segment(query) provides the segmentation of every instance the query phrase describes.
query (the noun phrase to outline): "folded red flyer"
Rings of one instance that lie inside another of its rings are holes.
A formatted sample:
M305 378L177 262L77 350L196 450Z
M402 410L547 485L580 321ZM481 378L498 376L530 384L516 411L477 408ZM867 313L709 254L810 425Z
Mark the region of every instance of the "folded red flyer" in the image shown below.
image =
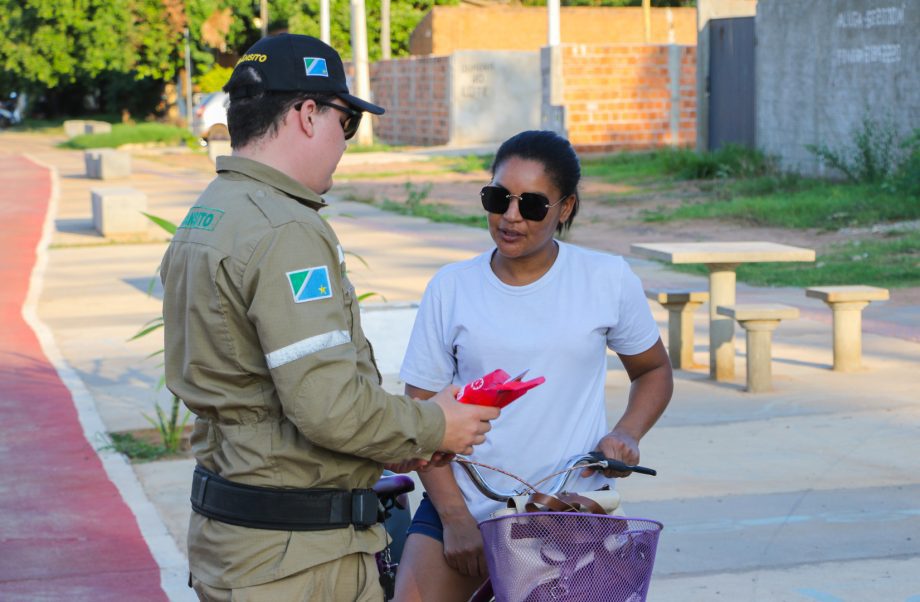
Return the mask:
M503 408L531 389L545 382L545 377L540 377L527 381L522 381L523 373L517 377L512 378L503 370L499 369L485 376L467 384L458 393L456 399L462 403Z

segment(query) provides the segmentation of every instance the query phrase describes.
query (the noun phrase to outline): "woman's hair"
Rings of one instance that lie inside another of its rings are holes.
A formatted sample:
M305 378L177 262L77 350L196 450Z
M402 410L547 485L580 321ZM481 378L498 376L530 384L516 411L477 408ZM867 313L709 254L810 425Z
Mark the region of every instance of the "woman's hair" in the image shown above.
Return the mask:
M248 65L244 65L235 69L230 79L223 89L230 97L227 113L227 123L233 149L241 148L268 134L274 135L288 112L293 106L308 99L331 102L333 95L313 93L307 94L297 91L287 92L265 91L262 86L262 77L258 70ZM318 112L326 111L327 107L319 105Z
M571 226L580 204L577 187L581 176L580 162L577 155L568 140L551 131L541 130L532 130L522 132L506 140L499 148L494 158L491 169L493 177L498 168L508 159L512 157L536 161L542 164L546 173L554 184L565 196L574 195L575 201L571 214L567 220L558 224L557 231L561 234ZM550 202L557 200L552 198Z

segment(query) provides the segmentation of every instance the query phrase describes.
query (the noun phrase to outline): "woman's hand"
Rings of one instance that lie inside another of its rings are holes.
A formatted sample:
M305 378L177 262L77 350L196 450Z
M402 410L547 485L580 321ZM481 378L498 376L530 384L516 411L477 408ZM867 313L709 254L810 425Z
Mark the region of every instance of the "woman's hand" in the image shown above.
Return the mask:
M484 554L482 537L476 522L465 506L456 516L446 520L442 517L443 527L445 560L450 567L465 576L484 578L488 575Z
M600 440L595 449L608 458L618 460L631 465L638 464L640 457L638 442L635 438L623 432L619 432L615 429ZM631 472L608 469L603 471L604 476L608 478L624 478L629 476ZM589 468L582 472L583 477L589 476L599 469Z

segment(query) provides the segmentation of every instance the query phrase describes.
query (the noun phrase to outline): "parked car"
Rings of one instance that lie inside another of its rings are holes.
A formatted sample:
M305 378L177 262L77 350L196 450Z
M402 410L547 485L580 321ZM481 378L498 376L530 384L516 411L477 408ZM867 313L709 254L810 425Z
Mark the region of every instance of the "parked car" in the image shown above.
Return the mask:
M227 108L229 97L225 92L219 91L204 95L195 106L193 118L193 131L200 139L203 146L212 140L230 140L227 124Z

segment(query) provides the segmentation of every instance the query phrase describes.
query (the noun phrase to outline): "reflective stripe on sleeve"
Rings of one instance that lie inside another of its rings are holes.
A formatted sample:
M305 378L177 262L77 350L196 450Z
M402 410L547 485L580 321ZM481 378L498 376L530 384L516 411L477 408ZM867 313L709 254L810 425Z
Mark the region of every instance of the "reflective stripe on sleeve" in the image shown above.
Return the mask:
M269 353L265 357L269 369L273 369L297 360L313 353L350 342L350 334L344 330L337 330L307 338Z

